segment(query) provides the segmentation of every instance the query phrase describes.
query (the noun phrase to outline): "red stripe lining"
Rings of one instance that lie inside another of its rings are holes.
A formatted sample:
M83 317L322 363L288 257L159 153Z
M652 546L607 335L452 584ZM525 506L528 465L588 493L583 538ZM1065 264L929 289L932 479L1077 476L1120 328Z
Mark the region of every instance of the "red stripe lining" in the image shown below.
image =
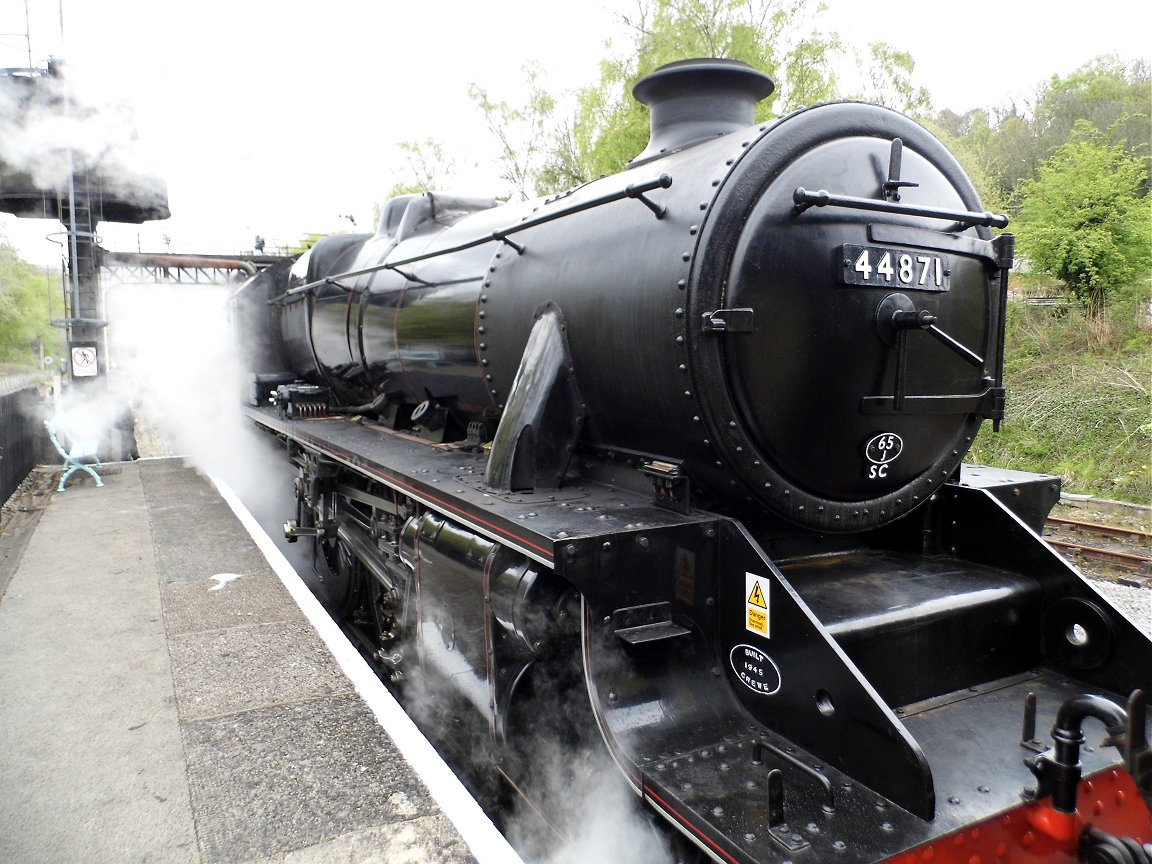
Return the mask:
M656 793L649 785L645 784L644 789L645 794L658 802L665 811L675 817L678 821L697 835L720 855L733 864L740 864L739 860L722 848L712 838L691 822Z

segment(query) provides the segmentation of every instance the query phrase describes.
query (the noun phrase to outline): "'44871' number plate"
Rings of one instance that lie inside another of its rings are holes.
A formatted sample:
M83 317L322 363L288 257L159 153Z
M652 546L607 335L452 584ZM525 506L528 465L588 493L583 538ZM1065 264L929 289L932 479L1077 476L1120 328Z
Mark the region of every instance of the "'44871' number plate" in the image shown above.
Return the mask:
M876 287L884 287L931 291L945 291L949 289L949 278L951 274L951 264L947 256L922 251L844 244L841 248L841 281L846 284Z

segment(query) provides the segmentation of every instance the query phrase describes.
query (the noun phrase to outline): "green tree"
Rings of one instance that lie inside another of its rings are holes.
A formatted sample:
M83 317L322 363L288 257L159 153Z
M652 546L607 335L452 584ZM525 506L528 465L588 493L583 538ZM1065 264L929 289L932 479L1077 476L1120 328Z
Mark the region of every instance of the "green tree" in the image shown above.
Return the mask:
M1100 131L1083 119L1076 124L1072 138L1041 165L1036 179L1023 182L1017 235L1020 249L1036 269L1061 279L1076 298L1095 316L1102 312L1110 293L1128 287L1138 275L1146 279L1152 258L1152 198L1142 194L1148 177L1144 160L1130 152L1124 144L1109 143L1109 133Z
M1097 129L1106 131L1107 140L1115 144L1126 143L1129 149L1146 147L1152 136L1149 113L1152 78L1147 60L1125 62L1113 54L1096 58L1065 78L1053 77L1039 92L1035 115L1035 136L1042 159L1071 138L1079 121L1087 120ZM1149 154L1145 151L1141 155L1147 158Z
M59 291L54 289L51 279L41 270L22 260L17 250L0 236L0 362L33 365L38 362L40 354L52 354L62 347L63 342L60 332L51 327L52 318L62 316L62 299Z
M388 199L408 194L425 194L440 189L446 178L451 178L455 173L455 161L448 156L442 143L429 137L423 141L404 141L399 143L398 147L405 155L409 179L397 182L389 192ZM378 223L380 214L378 211L375 215Z
M538 65L527 65L523 70L529 90L528 100L522 109L514 107L505 101L494 101L486 90L474 83L469 86L469 95L481 110L489 130L498 142L499 150L500 179L511 185L510 194L524 201L538 193L535 186L545 158L551 116L555 108L555 100L541 85L541 75Z
M430 137L422 141L402 141L397 146L404 154L407 167L407 179L396 181L384 201L377 201L373 207L373 227L379 226L386 202L403 195L421 195L443 189L455 172L455 161L448 156L442 143Z
M996 177L999 194L1012 210L1019 185L1024 179L1034 177L1044 158L1037 144L1029 117L1016 112L1014 106L1011 111L1001 115L987 143L986 160L989 172Z
M998 131L991 126L988 112L973 109L961 115L945 109L931 119L924 118L922 122L943 142L963 166L979 193L985 209L997 212L1005 212L1010 199L1010 191L1002 189L1000 180L1002 174L996 161L996 153L993 145Z
M783 105L788 110L836 98L838 94L838 78L831 66L842 50L842 45L838 36L815 31L807 38L801 39L788 53L785 59L782 77L784 85Z
M915 62L910 53L899 51L882 41L868 45L868 61L865 65L865 76L867 83L865 90L854 97L859 99L888 107L913 117L921 117L927 114L932 106L928 91L914 83Z
M315 244L329 235L325 233L310 232L301 237L295 244L288 248L287 253L290 255L300 255L311 249Z
M1032 102L1021 107L1015 104L988 112L991 134L982 136L979 144L967 149L979 155L982 168L999 189L995 196L1007 202L1009 213L1017 210L1024 181L1037 179L1041 164L1071 139L1078 122L1087 121L1098 130L1106 130L1107 142L1125 146L1127 150L1145 160L1147 175L1148 144L1152 137L1149 114L1149 91L1152 84L1147 61L1125 63L1110 55L1091 61L1065 78L1055 76L1039 87Z
M812 21L823 10L817 0L647 0L638 5L636 15L622 17L633 39L625 58L612 58L602 62L599 82L578 92L576 112L553 140L552 154L541 173L541 191L558 191L623 169L648 144L649 111L630 96L635 81L666 63L693 57L713 57L740 60L772 76L778 90L759 104L757 120L764 120L776 108L788 109L832 96L836 88L831 61L839 50L839 38L818 32Z

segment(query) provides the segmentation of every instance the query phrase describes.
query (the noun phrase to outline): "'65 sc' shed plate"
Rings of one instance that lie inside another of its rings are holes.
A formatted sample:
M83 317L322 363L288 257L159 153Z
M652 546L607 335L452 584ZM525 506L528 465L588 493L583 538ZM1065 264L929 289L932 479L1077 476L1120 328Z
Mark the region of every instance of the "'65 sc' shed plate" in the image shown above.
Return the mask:
M937 291L948 291L951 272L951 263L948 256L917 250L845 244L841 247L841 280L843 284L906 290Z

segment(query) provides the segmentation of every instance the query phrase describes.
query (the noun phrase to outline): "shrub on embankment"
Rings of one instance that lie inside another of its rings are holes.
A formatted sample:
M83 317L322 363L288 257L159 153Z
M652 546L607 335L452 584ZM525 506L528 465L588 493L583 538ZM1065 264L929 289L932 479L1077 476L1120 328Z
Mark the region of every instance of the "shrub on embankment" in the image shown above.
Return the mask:
M972 449L968 461L1008 468L1061 475L1065 491L1144 504L1152 503L1152 332L1145 301L1117 304L1103 315L1093 318L1077 307L1043 307L1013 301L1009 308L1005 376L1008 398L1007 416L998 435L986 422Z

